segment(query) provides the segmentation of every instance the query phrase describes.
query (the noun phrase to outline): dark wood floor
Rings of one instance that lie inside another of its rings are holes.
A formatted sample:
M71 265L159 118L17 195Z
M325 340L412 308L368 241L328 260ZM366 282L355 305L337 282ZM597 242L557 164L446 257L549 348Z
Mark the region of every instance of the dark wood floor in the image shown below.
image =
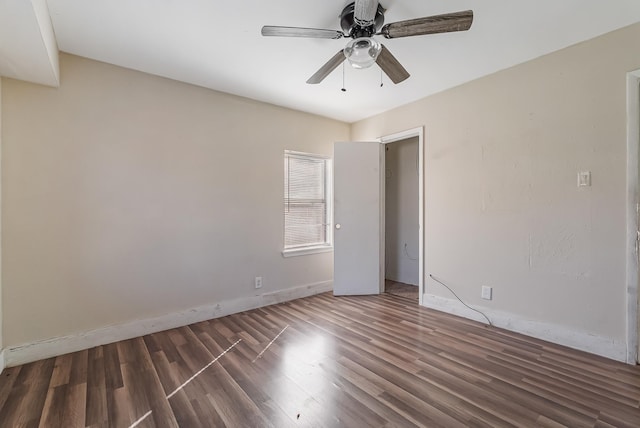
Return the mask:
M505 426L640 427L640 369L430 310L393 295L333 298L329 293L226 317L5 370L0 379L0 426L5 427L201 427L286 427L293 426L408 427Z
M389 279L385 279L385 293L391 294L397 296L402 297L413 300L417 304L419 300L419 287L395 281Z

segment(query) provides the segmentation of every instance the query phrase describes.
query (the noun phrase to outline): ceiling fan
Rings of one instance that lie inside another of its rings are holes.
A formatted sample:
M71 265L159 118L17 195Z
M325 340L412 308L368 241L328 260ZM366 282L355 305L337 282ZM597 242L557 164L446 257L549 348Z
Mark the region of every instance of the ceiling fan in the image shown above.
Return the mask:
M375 40L373 36L383 36L388 39L430 34L460 31L466 31L471 27L473 20L473 10L465 11L401 21L384 25L384 14L386 10L381 6L377 0L356 0L344 8L340 15L340 23L343 31L335 30L294 27L272 26L263 26L262 31L263 36L297 37L331 39L339 39L349 36L352 40L307 80L307 84L317 84L321 82L336 68L346 60L355 68L367 68L376 63L395 84L399 83L407 79L410 75L407 71L385 46Z

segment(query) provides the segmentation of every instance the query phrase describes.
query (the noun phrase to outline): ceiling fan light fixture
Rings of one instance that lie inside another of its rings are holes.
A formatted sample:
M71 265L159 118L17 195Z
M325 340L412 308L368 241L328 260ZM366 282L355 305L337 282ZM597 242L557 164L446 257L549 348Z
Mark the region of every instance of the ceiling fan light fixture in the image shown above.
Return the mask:
M366 37L354 39L348 43L344 50L344 55L352 67L358 69L363 69L371 67L376 61L382 49L382 47L377 41L372 38Z
M307 80L307 84L317 84L323 81L330 73L347 60L353 68L360 69L371 67L375 63L396 85L411 77L409 73L387 48L373 39L374 36L383 36L387 39L391 39L469 30L473 22L473 11L471 10L411 19L385 24L385 10L377 0L353 0L344 7L339 17L341 31L300 27L264 26L261 32L263 36L302 37L326 39L339 39L344 37L354 39L338 52Z

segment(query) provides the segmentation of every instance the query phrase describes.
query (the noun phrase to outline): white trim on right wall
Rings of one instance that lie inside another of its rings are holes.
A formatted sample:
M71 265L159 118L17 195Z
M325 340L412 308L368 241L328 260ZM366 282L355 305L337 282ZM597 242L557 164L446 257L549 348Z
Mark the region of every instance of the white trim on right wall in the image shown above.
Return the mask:
M640 237L638 233L640 224L639 173L640 121L640 70L627 73L627 237L626 250L627 258L626 263L627 313L627 349L626 362L630 364L637 364L639 354L639 340L638 336L639 330L638 269L638 253L640 249Z
M590 353L621 362L625 362L627 347L623 340L617 340L605 337L555 324L531 320L512 313L500 311L485 307L475 305L475 308L484 313L491 319L494 326L564 346ZM477 312L455 299L442 297L430 294L425 294L425 306L429 308L474 320L479 322L486 323L485 318Z

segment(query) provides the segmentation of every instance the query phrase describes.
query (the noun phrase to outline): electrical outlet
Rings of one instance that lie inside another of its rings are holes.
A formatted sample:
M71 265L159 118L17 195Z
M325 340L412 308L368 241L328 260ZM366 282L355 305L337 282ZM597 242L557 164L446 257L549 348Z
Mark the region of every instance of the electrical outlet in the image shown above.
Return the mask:
M482 290L481 295L482 299L488 300L492 300L492 287L486 286L482 286Z
M262 277L258 276L260 277L255 277L255 288L258 289L262 287L262 283L263 281Z

